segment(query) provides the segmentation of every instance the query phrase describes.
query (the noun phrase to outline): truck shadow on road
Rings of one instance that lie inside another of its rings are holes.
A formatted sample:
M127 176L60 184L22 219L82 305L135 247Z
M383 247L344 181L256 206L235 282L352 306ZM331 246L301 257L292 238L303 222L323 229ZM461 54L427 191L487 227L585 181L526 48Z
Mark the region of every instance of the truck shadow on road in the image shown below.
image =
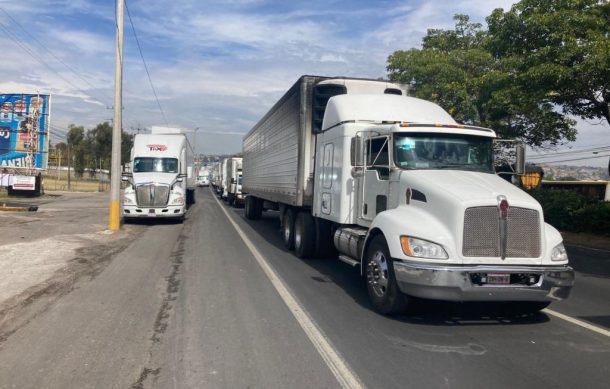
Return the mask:
M459 303L417 299L413 299L413 304L407 315L387 316L377 315L381 318L412 324L446 326L489 325L521 325L545 323L550 320L549 316L541 312L530 314L524 314L514 313L513 307L507 304L489 303ZM320 275L310 276L311 288L319 288L319 283L333 283L343 290L351 299L364 309L375 312L369 300L364 278L360 276L360 271L335 259L317 258L301 260L285 248L281 239L279 219L275 213L265 213L261 219L257 221L246 220L242 210L231 209L234 214L248 224L266 241L281 251L290 255L295 261L299 261L315 270Z

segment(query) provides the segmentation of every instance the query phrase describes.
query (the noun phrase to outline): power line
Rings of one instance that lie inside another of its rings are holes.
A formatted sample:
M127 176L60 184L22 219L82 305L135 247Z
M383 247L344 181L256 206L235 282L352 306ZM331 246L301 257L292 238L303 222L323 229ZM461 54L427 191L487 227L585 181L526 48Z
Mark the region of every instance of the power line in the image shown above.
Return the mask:
M7 26L0 22L0 27L11 40L21 48L35 60L50 70L62 79L71 86L92 100L104 105L106 104L90 94L85 92L79 87L66 78L43 59L35 55L34 52L23 43L20 40L15 34L10 31Z
M134 24L132 20L130 12L126 1L124 2L130 24L132 28L137 45L139 52L141 58L149 81L150 85L156 101L165 123L168 128L169 126L166 116L162 108L152 81L149 70L147 64L143 55L142 49L138 38Z
M3 8L0 6L0 10L32 40L38 44L44 51L51 55L54 59L60 63L81 80L93 89L99 89L91 83L76 70L53 53L46 45L31 34L12 16ZM107 106L109 105L101 101L105 99L99 99L93 94L87 93L64 77L58 72L45 62L41 55L38 59L34 54L34 51L29 48L24 44L20 44L19 39L16 34L12 33L8 28L8 27L0 22L1 26L9 38L36 60L48 68L83 94L88 98L93 97L94 100ZM125 115L127 120L133 123L135 122L132 118Z
M58 57L56 55L34 36L27 31L20 23L7 12L4 8L0 7L0 10L6 14L14 24L15 24L31 39L38 44L41 48L52 56L56 60L63 65L69 70L73 73L85 83L91 87L94 89L98 88L93 85L86 79L80 75L78 71L77 71Z
M598 155L590 157L577 158L571 159L558 160L554 161L542 161L542 163L549 163L547 164L553 163L568 162L573 161L577 161L593 159L604 158L610 157L610 154L606 155Z
M606 151L610 151L610 145L602 146L586 149L577 150L573 150L561 152L556 152L538 155L533 155L527 159L537 159L552 158L559 155L571 155L587 153L597 151L597 152L602 151L602 152Z

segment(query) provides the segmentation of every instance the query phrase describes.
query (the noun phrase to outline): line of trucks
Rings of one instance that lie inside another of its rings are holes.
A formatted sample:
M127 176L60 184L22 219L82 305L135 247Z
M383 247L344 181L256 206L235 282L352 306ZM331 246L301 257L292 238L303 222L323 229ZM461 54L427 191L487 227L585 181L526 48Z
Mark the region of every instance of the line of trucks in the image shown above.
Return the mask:
M542 310L553 301L567 299L575 278L559 232L545 222L540 204L528 194L495 173L494 165L496 134L492 129L459 124L437 104L408 96L400 85L378 80L302 76L243 138L243 158L228 158L210 169L210 185L219 196L236 205L244 203L246 219L257 220L266 210L279 213L283 244L301 258L335 257L358 270L365 279L371 303L379 313L390 314L405 312L415 298L454 301L508 302L522 313ZM526 149L518 145L515 160L515 174L523 174ZM136 182L133 200L137 202L138 182L148 182L143 179Z
M242 173L243 157L230 157L223 159L212 168L212 174L211 183L213 190L221 199L225 200L228 204L236 207L240 207L244 205L244 196L242 192Z

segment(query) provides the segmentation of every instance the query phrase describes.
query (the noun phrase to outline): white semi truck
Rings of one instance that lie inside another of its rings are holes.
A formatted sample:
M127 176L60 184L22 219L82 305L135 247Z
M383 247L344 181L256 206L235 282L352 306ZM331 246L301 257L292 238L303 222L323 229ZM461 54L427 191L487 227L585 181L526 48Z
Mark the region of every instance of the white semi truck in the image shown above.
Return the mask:
M196 182L194 167L193 151L185 134L178 129L162 127L153 127L151 134L137 134L134 139L134 143L131 153L131 173L123 173L123 180L130 182L123 194L123 210L122 214L124 219L137 218L148 218L152 217L184 219L187 211L187 206L194 203L194 194Z
M226 200L230 205L239 206L243 205L242 184L242 157L232 157L227 160L225 183L227 194Z
M495 174L493 162L495 132L491 129L460 125L437 104L403 95L400 86L380 81L302 76L244 138L243 191L246 195L245 212L248 219L259 219L263 210L279 210L284 244L302 258L323 255L334 250L340 260L359 268L366 281L370 301L379 312L389 314L405 311L414 297L440 300L514 302L511 306L527 312L540 310L553 301L568 298L574 279L559 231L544 222L542 208L534 198Z

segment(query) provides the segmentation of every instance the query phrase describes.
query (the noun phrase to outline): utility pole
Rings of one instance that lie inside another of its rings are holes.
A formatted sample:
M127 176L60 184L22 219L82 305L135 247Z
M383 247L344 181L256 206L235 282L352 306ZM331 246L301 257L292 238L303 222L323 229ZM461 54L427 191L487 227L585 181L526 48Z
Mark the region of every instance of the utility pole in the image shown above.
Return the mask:
M122 122L122 74L123 52L123 14L124 0L117 0L116 3L116 47L115 70L115 85L114 108L112 144L112 154L110 176L110 198L109 221L109 230L116 231L120 229L120 195L121 173L121 144Z

